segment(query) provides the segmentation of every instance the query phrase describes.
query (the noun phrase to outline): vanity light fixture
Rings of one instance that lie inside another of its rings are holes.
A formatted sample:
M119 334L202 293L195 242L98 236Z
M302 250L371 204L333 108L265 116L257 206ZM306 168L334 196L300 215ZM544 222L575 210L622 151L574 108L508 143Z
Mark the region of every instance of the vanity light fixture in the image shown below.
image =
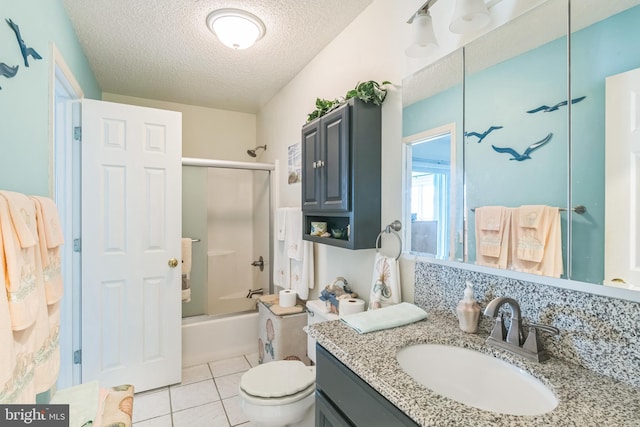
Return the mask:
M476 31L488 25L491 19L488 8L485 4L484 0L456 0L456 3L452 20L449 26L450 31L457 34L464 34Z
M217 10L209 14L206 21L208 27L218 38L224 45L237 50L245 49L252 46L258 40L263 37L266 32L266 28L263 22L256 16L248 12L237 9L226 8Z
M410 21L414 31L412 43L405 51L406 55L410 57L426 57L433 53L438 49L438 45L433 28L432 19L426 7L415 14Z

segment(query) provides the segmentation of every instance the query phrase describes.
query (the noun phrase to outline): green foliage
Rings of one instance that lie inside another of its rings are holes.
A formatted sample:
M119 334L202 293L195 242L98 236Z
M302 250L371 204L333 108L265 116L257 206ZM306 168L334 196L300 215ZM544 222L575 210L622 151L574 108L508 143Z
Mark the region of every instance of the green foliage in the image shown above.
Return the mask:
M332 111L351 98L357 98L367 103L372 102L376 105L381 106L385 99L387 92L386 86L393 83L387 81L379 82L371 81L359 82L354 89L348 91L344 98L329 100L318 98L316 100L316 109L307 115L307 123Z

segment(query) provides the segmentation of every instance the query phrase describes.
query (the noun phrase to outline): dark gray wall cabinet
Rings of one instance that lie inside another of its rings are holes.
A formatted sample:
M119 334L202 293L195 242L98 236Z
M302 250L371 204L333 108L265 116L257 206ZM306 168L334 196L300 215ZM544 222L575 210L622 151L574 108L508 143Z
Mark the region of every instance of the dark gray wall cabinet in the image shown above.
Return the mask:
M302 187L303 239L351 249L373 248L381 226L381 108L371 103L365 103L357 99L352 98L334 111L303 126L302 131ZM343 238L310 236L311 222L327 222L328 233L334 229L344 230Z

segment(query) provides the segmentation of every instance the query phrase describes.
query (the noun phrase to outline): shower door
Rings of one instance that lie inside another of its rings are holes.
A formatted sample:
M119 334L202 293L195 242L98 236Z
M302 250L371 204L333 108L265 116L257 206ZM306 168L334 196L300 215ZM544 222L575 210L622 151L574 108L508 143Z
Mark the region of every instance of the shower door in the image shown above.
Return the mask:
M191 301L183 303L183 317L226 314L255 310L256 297L260 295L260 288L268 294L270 279L270 171L188 166L183 166L183 236L199 240L193 243L193 255L191 277ZM262 256L264 268L260 270L258 260Z

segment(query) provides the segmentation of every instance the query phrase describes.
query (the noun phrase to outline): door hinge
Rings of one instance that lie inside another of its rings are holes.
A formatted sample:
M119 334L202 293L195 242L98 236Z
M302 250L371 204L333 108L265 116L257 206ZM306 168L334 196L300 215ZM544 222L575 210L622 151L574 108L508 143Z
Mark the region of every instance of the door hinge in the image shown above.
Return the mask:
M81 252L81 239L79 238L77 238L73 240L73 251L76 252Z
M74 140L79 141L83 140L82 139L82 129L80 126L76 126L73 130L73 136Z
M82 350L75 350L73 354L73 363L76 364L81 364L82 360Z

